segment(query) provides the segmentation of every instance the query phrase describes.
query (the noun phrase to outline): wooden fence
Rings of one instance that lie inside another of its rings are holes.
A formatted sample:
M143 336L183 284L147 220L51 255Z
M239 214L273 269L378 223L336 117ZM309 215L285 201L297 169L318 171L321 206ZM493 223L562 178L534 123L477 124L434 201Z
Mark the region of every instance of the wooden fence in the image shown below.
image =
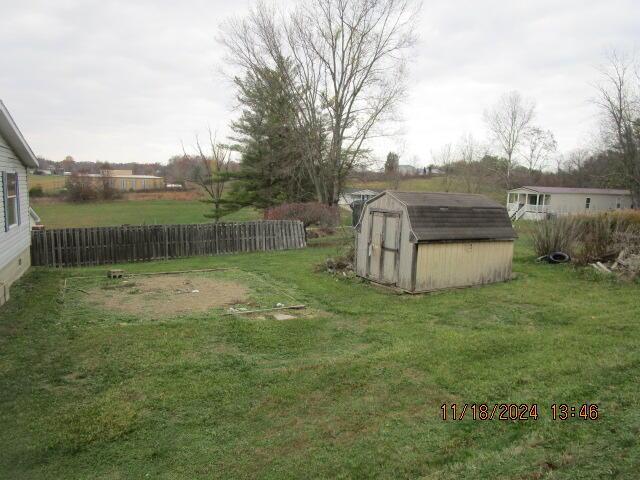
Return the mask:
M202 255L211 255L228 253L292 249L305 247L305 235L303 225L300 221L277 220L234 223L100 227L32 230L31 256L33 265L58 267L99 265L104 264L148 261Z

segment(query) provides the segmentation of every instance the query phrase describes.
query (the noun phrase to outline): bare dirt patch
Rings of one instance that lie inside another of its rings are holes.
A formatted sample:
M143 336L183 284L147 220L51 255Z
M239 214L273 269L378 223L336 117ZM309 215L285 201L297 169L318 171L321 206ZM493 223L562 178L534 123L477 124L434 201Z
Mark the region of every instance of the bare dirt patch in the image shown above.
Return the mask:
M249 290L244 285L234 282L199 276L179 275L157 275L159 276L135 277L101 286L88 291L88 301L95 306L111 311L132 314L137 316L154 318L175 316L190 313L201 313L213 309L239 304L246 304L249 300Z

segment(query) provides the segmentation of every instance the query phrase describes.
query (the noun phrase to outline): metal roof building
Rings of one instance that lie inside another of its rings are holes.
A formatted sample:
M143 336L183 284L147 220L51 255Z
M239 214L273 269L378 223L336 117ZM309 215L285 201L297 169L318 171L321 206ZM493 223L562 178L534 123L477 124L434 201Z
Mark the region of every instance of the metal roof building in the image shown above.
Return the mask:
M505 281L511 278L511 270L514 240L517 236L504 206L481 195L449 193L395 192L387 190L366 202L356 229L356 273L360 276L382 284L393 286L408 292L422 292Z

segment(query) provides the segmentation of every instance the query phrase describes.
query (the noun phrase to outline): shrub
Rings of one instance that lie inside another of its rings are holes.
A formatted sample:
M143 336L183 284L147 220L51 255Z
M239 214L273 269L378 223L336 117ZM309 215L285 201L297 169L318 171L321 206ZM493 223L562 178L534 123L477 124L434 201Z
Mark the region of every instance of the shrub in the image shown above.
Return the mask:
M103 180L100 190L97 192L99 197L105 200L112 200L120 198L122 196L120 191L119 191L112 186L111 182Z
M335 227L339 221L339 216L338 207L334 206L332 207L316 202L311 202L307 203L289 203L266 209L263 216L267 220L299 220L303 222L305 228L311 225L317 225L324 228Z
M620 241L624 233L629 227L620 222L618 218L607 214L583 216L576 218L580 240L580 248L575 252L574 256L577 263L584 264L595 262L617 255L621 248Z
M555 252L563 252L573 256L579 235L578 222L573 217L557 217L538 222L533 226L532 235L534 249L537 255L542 256Z
M635 210L630 209L626 210L620 210L609 212L603 214L612 219L620 226L626 228L628 227L633 228L640 228L640 210Z
M533 227L532 235L534 248L539 256L547 255L553 252L559 251L569 254L575 263L584 264L607 260L618 255L623 248L635 251L640 244L640 223L636 222L640 215L629 213L608 212L606 213L560 217L538 222Z
M80 202L96 200L98 197L98 190L90 178L74 175L67 180L66 188L68 197L70 201Z
M78 175L72 175L67 181L65 190L67 199L76 202L83 202L99 200L114 200L122 197L121 192L114 188L108 178L104 177L96 182L95 177L89 177Z
M33 198L40 197L44 196L44 191L41 185L36 185L29 189L29 196Z

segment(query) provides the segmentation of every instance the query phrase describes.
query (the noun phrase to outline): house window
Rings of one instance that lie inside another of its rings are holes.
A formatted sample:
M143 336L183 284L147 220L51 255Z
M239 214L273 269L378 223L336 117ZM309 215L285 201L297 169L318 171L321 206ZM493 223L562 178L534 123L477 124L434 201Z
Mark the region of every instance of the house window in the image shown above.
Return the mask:
M591 198L587 196L585 204L585 209L589 209L590 207L591 202Z
M616 208L619 209L621 208L621 201L620 197L617 197L617 199Z
M544 194L544 205L550 205L551 203L551 195L546 194L545 196Z
M535 195L532 194L528 195L528 204L531 205L537 205L538 203L538 195Z
M508 203L516 203L517 201L517 194L513 193L510 193L509 196Z
M10 227L19 223L18 204L19 199L18 196L18 177L17 173L6 173L5 176L6 183L5 188L5 193L6 205L5 207L7 227Z

